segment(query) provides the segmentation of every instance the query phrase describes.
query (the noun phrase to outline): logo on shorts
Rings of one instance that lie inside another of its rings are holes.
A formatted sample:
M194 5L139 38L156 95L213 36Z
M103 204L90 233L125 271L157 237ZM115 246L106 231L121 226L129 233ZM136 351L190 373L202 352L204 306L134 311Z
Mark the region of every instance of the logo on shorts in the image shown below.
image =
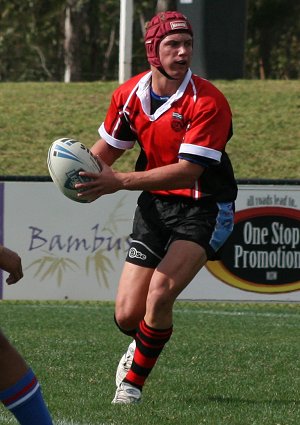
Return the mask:
M139 251L135 248L131 247L128 254L130 258L137 258L142 260L146 260L146 255Z

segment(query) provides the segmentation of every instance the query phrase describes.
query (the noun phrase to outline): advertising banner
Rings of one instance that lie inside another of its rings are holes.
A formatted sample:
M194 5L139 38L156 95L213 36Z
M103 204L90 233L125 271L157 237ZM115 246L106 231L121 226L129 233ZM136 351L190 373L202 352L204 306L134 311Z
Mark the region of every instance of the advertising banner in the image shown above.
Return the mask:
M242 299L269 300L279 300L294 301L299 300L300 278L300 186L275 186L271 185L263 186L240 185L237 206L234 231L221 256L221 261L207 263L207 270L224 283L240 290L247 291L243 293ZM240 291L235 293L240 300Z
M22 258L24 277L19 283L9 286L5 283L6 273L0 273L0 299L31 299L52 300L63 299L86 300L114 300L119 278L129 245L129 237L138 193L123 191L102 198L90 204L81 204L65 198L51 182L17 181L0 182L0 242L19 253ZM210 262L198 274L179 298L197 300L300 301L300 185L268 185L239 185L234 233L223 250L220 261Z

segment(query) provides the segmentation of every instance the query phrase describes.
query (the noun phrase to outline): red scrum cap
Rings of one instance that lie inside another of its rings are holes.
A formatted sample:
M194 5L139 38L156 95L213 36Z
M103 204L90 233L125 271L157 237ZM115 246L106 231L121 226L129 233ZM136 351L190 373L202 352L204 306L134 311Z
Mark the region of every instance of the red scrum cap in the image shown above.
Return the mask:
M158 52L160 43L164 37L172 33L185 32L189 33L193 38L193 33L192 28L189 22L185 16L179 12L173 11L165 11L167 12L162 12L152 18L150 22L149 21L146 27L145 38L145 44L147 57L150 64L158 68L162 66L161 65Z

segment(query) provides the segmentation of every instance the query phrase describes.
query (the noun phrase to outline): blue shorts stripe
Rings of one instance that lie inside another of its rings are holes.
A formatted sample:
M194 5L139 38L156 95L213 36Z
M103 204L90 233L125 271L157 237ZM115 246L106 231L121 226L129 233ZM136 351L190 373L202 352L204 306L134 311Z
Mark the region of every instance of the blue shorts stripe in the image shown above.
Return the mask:
M232 232L234 225L234 203L217 203L219 210L216 220L215 229L212 235L209 243L212 248L216 252L222 247Z

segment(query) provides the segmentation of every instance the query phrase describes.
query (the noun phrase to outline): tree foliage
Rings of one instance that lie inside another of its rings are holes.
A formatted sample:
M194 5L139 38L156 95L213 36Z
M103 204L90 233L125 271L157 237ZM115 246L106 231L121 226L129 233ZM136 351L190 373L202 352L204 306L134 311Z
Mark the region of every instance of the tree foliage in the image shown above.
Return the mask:
M248 0L248 7L246 57L246 69L248 78L253 78L296 79L300 78L300 2L293 0Z
M64 68L64 64L60 61L63 54L61 40L63 39L62 20L64 2L56 0L52 0L48 3L41 0L14 0L1 2L0 11L0 81L18 81L35 80L39 81L60 79L60 76Z
M73 81L113 80L118 78L118 56L120 0L47 0L2 0L0 7L0 81L64 81L68 63ZM300 78L300 3L293 0L248 0L247 30L245 52L245 78L262 78L287 79ZM133 73L139 72L147 68L143 40L144 25L159 8L174 7L179 2L168 0L134 1L133 49ZM72 42L68 44L66 25L68 15L72 32Z

